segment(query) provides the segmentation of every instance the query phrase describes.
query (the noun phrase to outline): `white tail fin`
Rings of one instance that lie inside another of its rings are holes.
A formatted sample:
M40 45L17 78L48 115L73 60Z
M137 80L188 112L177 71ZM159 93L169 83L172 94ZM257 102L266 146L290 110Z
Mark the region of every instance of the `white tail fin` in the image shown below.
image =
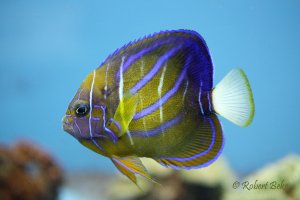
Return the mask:
M230 121L240 126L244 127L248 126L251 122L253 118L255 109L254 102L250 85L246 76L242 69L237 68L232 70L225 76L221 82L216 85L212 92L212 99L214 110L219 114Z

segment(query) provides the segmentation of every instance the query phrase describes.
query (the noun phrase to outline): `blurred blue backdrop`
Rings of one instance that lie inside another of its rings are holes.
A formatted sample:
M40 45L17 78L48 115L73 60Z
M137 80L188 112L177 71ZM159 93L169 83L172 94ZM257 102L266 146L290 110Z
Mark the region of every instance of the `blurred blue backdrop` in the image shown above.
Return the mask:
M76 140L62 130L61 119L71 99L85 76L100 64L114 50L129 41L154 32L169 29L192 29L203 35L209 46L215 66L215 84L231 69L238 66L244 69L252 85L256 106L256 113L252 125L245 129L236 126L222 118L226 140L224 154L236 171L241 174L250 172L290 153L300 153L300 135L297 126L299 122L300 102L299 88L300 84L300 2L295 0L262 1L258 0L245 1L209 0L161 1L157 0L147 1L97 1L1 1L0 2L0 88L1 92L0 105L0 143L10 143L18 139L27 139L39 143L52 153L67 170L98 169L109 172L114 168L109 160L92 152L79 144Z

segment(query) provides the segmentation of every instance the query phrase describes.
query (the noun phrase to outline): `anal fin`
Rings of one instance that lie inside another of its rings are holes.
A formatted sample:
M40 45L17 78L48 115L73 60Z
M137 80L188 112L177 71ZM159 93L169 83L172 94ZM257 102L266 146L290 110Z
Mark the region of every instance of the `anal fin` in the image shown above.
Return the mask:
M136 174L137 174L155 183L157 183L148 173L146 169L139 158L132 156L128 156L130 157L119 158L121 157L112 157L111 159L112 161L119 170L121 172L126 176L133 182L137 185L138 185L137 182Z

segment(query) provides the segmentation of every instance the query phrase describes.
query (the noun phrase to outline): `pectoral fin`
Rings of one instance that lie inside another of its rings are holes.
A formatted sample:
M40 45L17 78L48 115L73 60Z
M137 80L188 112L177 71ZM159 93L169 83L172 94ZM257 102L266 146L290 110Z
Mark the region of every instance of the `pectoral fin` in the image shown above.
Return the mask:
M113 130L118 130L116 133L118 137L120 137L126 133L129 133L128 127L134 116L136 112L137 100L137 95L133 95L127 94L129 95L123 95L125 96L121 99L116 111L114 115L114 117L110 124L107 126Z
M140 175L145 178L155 183L157 183L156 181L151 178L146 169L143 165L140 159L136 157L131 156L129 157L122 158L118 157L115 157L111 158L111 159L117 168L126 176L133 182L137 185L137 183L136 174Z

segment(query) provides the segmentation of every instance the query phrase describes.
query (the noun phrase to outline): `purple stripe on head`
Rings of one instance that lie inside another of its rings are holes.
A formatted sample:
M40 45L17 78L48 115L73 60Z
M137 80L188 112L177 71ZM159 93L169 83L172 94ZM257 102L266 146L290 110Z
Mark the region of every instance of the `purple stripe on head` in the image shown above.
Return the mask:
M98 147L101 151L105 152L105 150L93 139L95 138L91 138L93 143L94 143L96 147Z
M173 56L174 56L181 47L181 45L175 47L170 50L168 50L165 54L160 57L159 58L155 64L147 74L134 86L130 89L131 94L135 94L137 92L146 84L151 80L164 64L166 62Z
M81 98L81 94L84 89L85 88L82 88L78 95L77 101Z
M104 130L108 132L112 139L113 143L117 143L115 142L119 139L118 138L113 131L112 131L108 128L106 126L106 108L105 106L101 106L101 108L103 112L103 124Z
M178 123L182 118L183 117L181 113L180 115L179 115L164 123L160 126L150 130L144 131L132 131L131 134L132 135L141 137L154 136L161 133L162 132L167 129Z
M210 118L206 118L208 119L210 124L212 128L212 140L210 145L208 149L204 151L189 157L184 158L172 157L168 157L162 159L175 160L181 162L192 160L198 157L203 156L209 152L212 148L215 142L216 132L214 125L211 119Z
M96 134L96 135L92 137L94 138L98 138L96 139L101 138L108 138L108 137L104 135Z
M94 105L93 108L101 108L103 106L99 105Z
M76 101L73 102L71 106L72 110L73 109L77 101L78 102L79 101L81 97L81 93L83 92L84 88L82 88L78 93L78 95Z
M117 127L119 131L121 131L121 127L119 123L117 122L119 121L117 121L112 118L110 118L109 122L113 122Z
M114 144L115 144L118 139L118 138L113 131L106 127L104 127L105 131L109 133Z
M98 117L92 117L92 120L95 121L99 121L101 119Z
M135 116L134 115L133 120L136 120L141 118L153 112L158 109L161 105L167 102L169 98L173 96L178 90L180 86L183 81L186 74L186 66L182 71L178 79L177 79L175 84L172 89L171 89L158 101L157 101L148 107L139 112L137 112Z
M78 117L70 115L68 115L70 116L65 115L68 117L75 119Z
M84 136L83 135L80 128L77 123L76 120L75 118L74 123L79 132L80 136Z

